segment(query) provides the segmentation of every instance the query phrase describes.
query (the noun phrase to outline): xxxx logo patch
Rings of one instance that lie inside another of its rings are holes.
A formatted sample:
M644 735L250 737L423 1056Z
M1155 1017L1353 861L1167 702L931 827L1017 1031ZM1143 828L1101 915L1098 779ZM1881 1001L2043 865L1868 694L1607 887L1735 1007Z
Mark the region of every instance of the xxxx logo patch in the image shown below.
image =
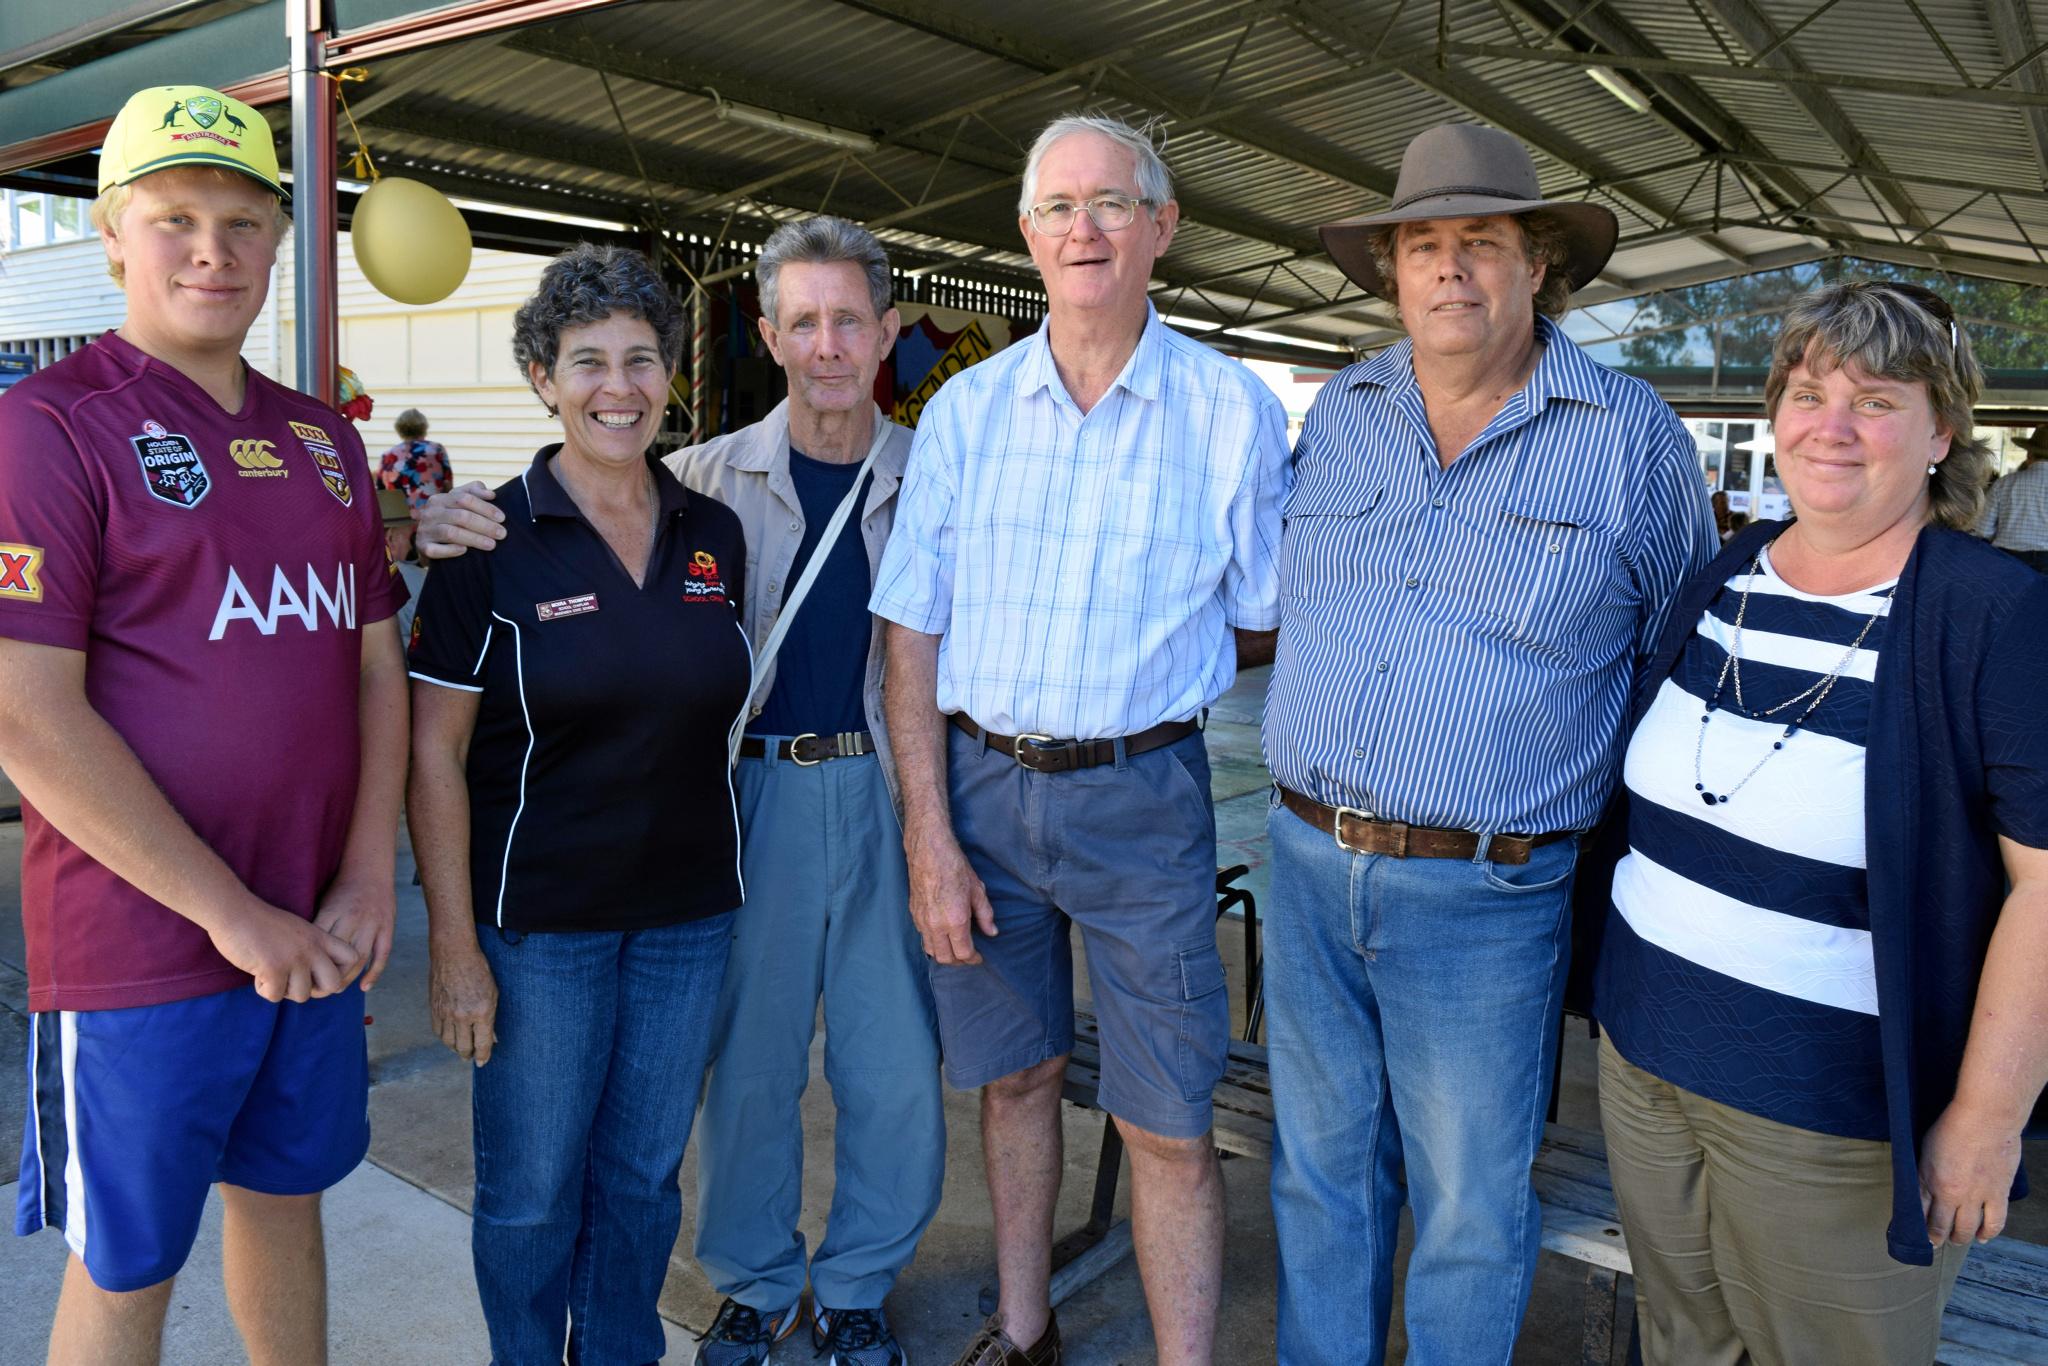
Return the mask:
M39 603L43 598L43 588L40 575L44 552L40 546L0 542L0 599Z

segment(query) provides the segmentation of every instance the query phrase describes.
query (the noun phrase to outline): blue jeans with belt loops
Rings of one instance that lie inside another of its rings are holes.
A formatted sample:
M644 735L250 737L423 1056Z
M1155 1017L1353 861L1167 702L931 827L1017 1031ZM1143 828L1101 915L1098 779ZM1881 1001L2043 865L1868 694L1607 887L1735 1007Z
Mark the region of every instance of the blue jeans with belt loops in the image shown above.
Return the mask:
M681 1221L679 1172L702 1082L734 916L728 913L666 927L626 932L510 934L479 925L478 938L498 987L497 1042L489 1062L472 1073L476 1180L472 1250L494 1366L559 1366L565 1357L578 1366L638 1366L661 1359L666 1337L656 1309Z
M1277 1350L1281 1366L1346 1366L1383 1359L1390 1321L1395 1243L1403 1198L1413 1206L1415 1231L1403 1298L1409 1366L1507 1366L1528 1300L1539 1247L1541 1216L1529 1171L1541 1141L1569 950L1570 890L1578 848L1569 838L1537 848L1524 866L1469 860L1352 854L1276 802L1268 820L1273 849L1272 902L1266 925L1265 984L1276 1129L1272 1195L1280 1257Z

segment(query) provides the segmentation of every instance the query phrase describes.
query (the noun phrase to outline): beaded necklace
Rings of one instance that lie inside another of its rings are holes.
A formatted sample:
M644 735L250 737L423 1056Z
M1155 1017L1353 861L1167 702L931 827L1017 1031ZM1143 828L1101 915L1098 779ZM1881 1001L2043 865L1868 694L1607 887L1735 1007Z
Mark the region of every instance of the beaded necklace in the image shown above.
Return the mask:
M1737 708L1747 712L1747 705L1743 697L1740 664L1742 631L1753 583L1762 570L1764 550L1760 547L1752 562L1739 603L1730 646L1720 670L1713 693L1701 716L1694 757L1695 788L1707 806L1726 803L1741 790L1786 743L1827 697L1888 606L1888 599L1883 599L1831 670L1805 689L1782 702L1754 713L1756 719L1768 718L1806 700L1807 706L1786 726L1781 734L1733 787L1720 795L1706 789L1702 774L1702 757L1707 726L1732 675Z

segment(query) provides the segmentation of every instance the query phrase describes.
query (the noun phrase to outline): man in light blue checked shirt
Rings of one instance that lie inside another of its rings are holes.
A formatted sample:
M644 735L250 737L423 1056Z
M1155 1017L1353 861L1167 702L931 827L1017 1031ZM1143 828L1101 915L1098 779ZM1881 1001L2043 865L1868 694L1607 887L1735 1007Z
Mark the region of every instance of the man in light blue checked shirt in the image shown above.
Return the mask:
M1416 1225L1404 1299L1410 1366L1506 1366L1528 1298L1541 1225L1529 1172L1541 1138L1569 951L1569 895L1580 833L1598 819L1614 782L1634 665L1654 641L1674 592L1717 545L1692 440L1650 387L1591 362L1553 321L1612 254L1618 224L1604 207L1542 199L1529 153L1504 132L1446 124L1409 144L1390 211L1322 229L1326 247L1353 281L1396 304L1409 339L1333 377L1311 410L1297 446L1283 542L1284 612L1263 737L1277 792L1269 820L1274 862L1265 977L1276 1124L1273 1197L1281 1261L1277 1348L1283 1366L1380 1361L1386 1345L1403 1174Z
M1052 1366L1062 1353L1048 1298L1052 1221L1061 1168L1059 1102L1073 1031L1070 928L1078 925L1086 948L1103 1053L1099 1095L1131 1149L1135 1241L1161 1364L1210 1363L1221 1275L1223 1195L1210 1135L1210 1096L1227 1056L1228 1006L1214 930L1214 822L1199 718L1244 661L1265 662L1279 618L1277 556L1287 457L1284 415L1275 397L1242 366L1166 328L1146 300L1152 264L1170 243L1178 216L1164 166L1143 134L1109 120L1068 118L1041 133L1026 168L1019 224L1048 291L1049 319L1037 334L951 379L924 410L871 607L891 624L885 703L901 781L912 912L930 957L947 1077L958 1088L979 1087L1001 1286L1001 1306L958 1360L960 1366Z

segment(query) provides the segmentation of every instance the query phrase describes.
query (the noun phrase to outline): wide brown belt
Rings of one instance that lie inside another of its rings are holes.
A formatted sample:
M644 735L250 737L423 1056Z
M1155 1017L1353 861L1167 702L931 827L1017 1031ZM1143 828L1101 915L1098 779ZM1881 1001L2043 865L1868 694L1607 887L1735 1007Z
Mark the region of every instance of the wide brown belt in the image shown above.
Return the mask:
M1007 736L987 732L963 713L952 713L950 718L955 727L1034 772L1053 773L1077 770L1115 762L1117 739L1065 740L1038 734ZM1121 739L1127 757L1167 746L1201 729L1198 721L1190 720L1163 723Z
M1442 829L1374 819L1354 808L1329 806L1283 786L1278 786L1281 802L1289 810L1323 833L1331 835L1339 846L1351 852L1407 857L1473 859L1478 852L1480 836L1470 831ZM1572 830L1533 835L1493 835L1485 853L1489 861L1510 865L1525 865L1534 849L1572 836Z
M776 758L803 766L813 766L827 760L842 757L853 757L877 752L871 732L850 732L822 736L811 732L776 742ZM741 739L738 755L743 758L761 758L767 755L767 742L760 737L748 736Z

